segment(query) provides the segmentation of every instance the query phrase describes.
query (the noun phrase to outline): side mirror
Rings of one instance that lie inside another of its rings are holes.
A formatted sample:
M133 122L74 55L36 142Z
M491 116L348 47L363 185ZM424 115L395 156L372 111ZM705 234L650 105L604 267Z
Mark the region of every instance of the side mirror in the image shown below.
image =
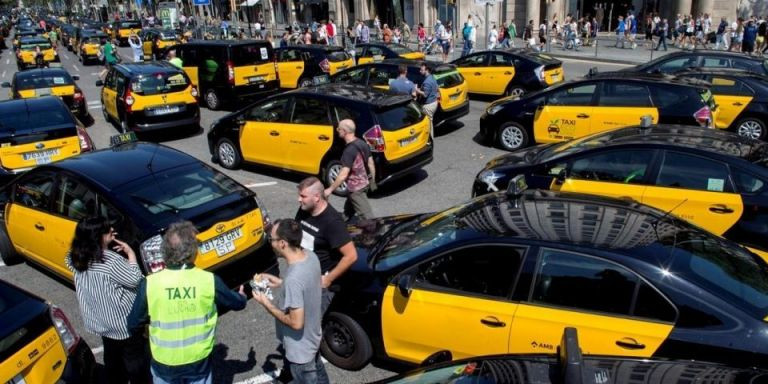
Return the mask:
M563 168L557 175L555 178L555 181L557 185L561 185L564 183L568 176L568 172L567 168Z
M398 289L401 295L406 298L410 296L412 288L412 279L411 275L405 274L399 277L397 284Z
M80 76L78 75L72 75L73 80L77 81L80 80Z
M104 82L101 80L97 80L95 83L95 84L97 87L101 87L104 86Z
M2 82L1 86L3 87L1 88L10 88L11 86L9 82Z

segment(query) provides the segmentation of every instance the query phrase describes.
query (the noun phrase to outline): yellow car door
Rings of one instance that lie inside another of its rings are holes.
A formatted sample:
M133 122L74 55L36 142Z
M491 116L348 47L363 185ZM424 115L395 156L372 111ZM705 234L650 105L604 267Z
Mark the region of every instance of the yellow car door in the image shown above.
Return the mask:
M510 339L510 353L540 353L555 354L566 327L575 327L578 331L580 346L583 354L646 357L652 356L673 329L677 314L676 309L665 297L634 273L619 265L604 259L552 249L542 249L536 269L530 301L520 303L514 316Z
M735 78L712 75L709 80L712 85L710 89L718 106L718 113L715 119L715 127L721 129L729 129L736 119L754 98L754 92L741 81Z
M493 76L487 71L489 70L487 62L488 58L488 52L481 52L468 55L454 62L458 70L462 75L467 83L468 87L470 93L487 94L487 84L493 81Z
M556 164L550 168L549 174L556 178L551 187L554 190L584 193L623 199L631 199L641 203L647 187L647 181L650 176L650 168L654 155L654 151L648 150L625 150L623 151L611 151L588 155L563 164Z
M330 116L328 104L322 100L297 97L294 100L293 111L291 115L290 124L284 124L281 129L284 146L281 151L283 159L287 168L300 172L311 174L319 174L322 160L325 155L330 149L334 140L335 132Z
M507 353L509 343L510 329L518 304L508 300L512 287L510 276L515 276L521 262L524 251L516 247L493 246L473 246L437 256L397 276L387 287L382 298L381 315L383 343L387 356L417 364L439 351L449 351L454 359L482 355Z
M597 104L593 110L592 122L590 128L591 133L595 133L640 124L640 118L647 115L651 116L654 124L658 122L658 109L653 106L650 93L647 86L639 83L618 81L607 81L602 83Z
M153 54L153 34L148 32L143 34L142 41L142 49L145 60L147 59L151 59Z
M589 82L574 84L558 88L547 95L544 102L539 106L534 114L533 129L535 142L539 143L556 142L572 139L589 134L592 122L591 117L593 110L593 101L597 87L596 83Z
M102 105L107 114L114 119L118 119L117 102L117 73L112 69L107 75L104 81L101 94L101 99Z
M174 48L178 57L182 60L182 68L185 72L193 85L199 89L199 64L198 49L193 46L188 46L178 45Z
M653 185L649 186L643 196L642 203L649 205L691 222L717 235L722 235L734 225L741 218L744 208L741 195L734 192L730 180L728 167L724 164L714 160L680 152L666 151L660 168Z
M284 167L288 162L285 153L285 136L283 130L289 119L289 107L290 97L280 97L263 102L246 111L243 117L239 141L243 159L249 162L264 164L280 167Z
M489 69L486 73L494 80L484 82L488 94L499 95L504 94L508 86L515 76L515 60L510 54L503 52L492 52L490 55Z
M305 63L302 56L302 52L296 49L289 49L279 50L278 69L281 88L297 88L299 78L303 75Z

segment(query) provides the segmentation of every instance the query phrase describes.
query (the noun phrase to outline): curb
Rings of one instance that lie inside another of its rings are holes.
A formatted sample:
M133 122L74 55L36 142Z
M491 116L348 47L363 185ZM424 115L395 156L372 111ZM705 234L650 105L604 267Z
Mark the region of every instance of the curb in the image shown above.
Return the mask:
M577 59L587 61L593 61L597 64L598 63L608 63L613 64L632 65L636 65L644 63L644 62L633 61L627 60L606 58L590 56L581 56L549 52L545 52L547 55L558 58L573 59Z

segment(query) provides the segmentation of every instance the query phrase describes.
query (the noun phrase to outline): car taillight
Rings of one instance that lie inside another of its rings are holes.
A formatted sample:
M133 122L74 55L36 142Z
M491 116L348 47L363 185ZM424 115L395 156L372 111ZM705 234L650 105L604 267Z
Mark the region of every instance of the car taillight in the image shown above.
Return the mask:
M370 129L363 134L363 138L370 148L372 152L384 152L386 148L385 142L383 136L381 129L379 125L375 125Z
M69 353L72 353L80 340L79 336L62 310L54 305L50 305L50 315L54 326L59 335L62 344Z
M331 68L328 59L325 59L319 63L319 65L322 71L328 73L329 73Z
M534 69L534 72L539 80L539 81L544 82L545 82L544 70L544 66L543 65Z
M702 127L706 127L711 128L713 119L711 111L708 106L704 106L697 111L693 115L696 120Z
M143 242L140 246L140 252L145 269L148 274L155 273L164 269L165 269L166 265L164 261L164 256L162 252L162 236L158 234Z
M254 196L254 200L255 200L258 206L262 216L263 228L266 228L265 229L269 227L271 223L271 219L269 214L268 211L263 203L263 201L256 196Z
M132 95L131 90L130 88L127 88L125 92L124 103L125 101L126 108L126 112L131 114L132 110L131 106L134 104L135 100Z
M194 86L192 86L191 91L191 95L194 97L198 97L198 91L196 87Z
M92 150L91 142L90 141L89 137L85 131L82 127L78 127L77 129L79 141L80 143L81 152L86 152Z
M235 83L235 73L233 64L230 60L225 64L227 65L228 75L228 81L230 85L234 85Z
M81 90L77 89L74 94L73 97L73 98L75 102L79 102L83 101L84 97L84 96Z

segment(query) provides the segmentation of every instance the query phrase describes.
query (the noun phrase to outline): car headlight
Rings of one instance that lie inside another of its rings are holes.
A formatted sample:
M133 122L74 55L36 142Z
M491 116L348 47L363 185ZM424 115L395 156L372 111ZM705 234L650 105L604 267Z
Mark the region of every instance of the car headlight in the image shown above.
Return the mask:
M165 266L164 256L162 250L162 245L163 241L162 236L158 234L141 243L140 248L140 252L147 274L151 274L164 269L166 265Z
M503 109L503 105L501 104L494 104L496 105L491 105L488 109L487 107L486 113L489 115L493 115L497 113Z
M500 191L496 185L497 181L504 176L504 175L493 170L486 170L479 173L476 179L480 181L487 185L487 190L494 192Z

